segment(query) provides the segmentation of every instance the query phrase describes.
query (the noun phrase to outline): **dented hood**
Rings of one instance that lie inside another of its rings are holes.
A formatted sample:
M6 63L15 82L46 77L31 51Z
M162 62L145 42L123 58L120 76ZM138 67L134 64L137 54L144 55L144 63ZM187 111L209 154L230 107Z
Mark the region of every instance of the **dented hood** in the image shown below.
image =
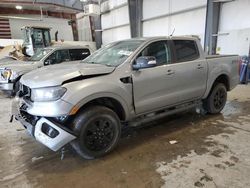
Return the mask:
M75 62L71 64L71 63L68 62L67 64L61 64L49 66L32 71L24 75L21 79L21 83L31 88L36 88L49 87L61 85L62 83L77 77L81 77L81 75L83 80L85 76L105 74L108 74L114 71L115 67L109 67L104 65L98 64L75 63Z

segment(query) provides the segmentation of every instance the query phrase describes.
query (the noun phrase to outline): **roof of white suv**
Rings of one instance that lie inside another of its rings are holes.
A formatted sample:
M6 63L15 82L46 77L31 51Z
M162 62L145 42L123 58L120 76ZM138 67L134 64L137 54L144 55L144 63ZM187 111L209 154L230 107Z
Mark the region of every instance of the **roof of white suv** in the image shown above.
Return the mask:
M47 47L44 49L54 49L52 50L57 49L89 49L89 47L85 45L81 46L82 45L55 45L53 46Z

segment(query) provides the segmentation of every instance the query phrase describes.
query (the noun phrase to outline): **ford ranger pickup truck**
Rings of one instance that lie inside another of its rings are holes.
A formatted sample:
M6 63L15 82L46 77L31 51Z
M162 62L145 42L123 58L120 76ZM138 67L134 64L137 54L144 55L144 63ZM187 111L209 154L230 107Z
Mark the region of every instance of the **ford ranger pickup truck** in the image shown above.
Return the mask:
M137 126L164 116L199 107L208 113L215 114L220 113L224 107L227 99L227 92L233 89L239 83L238 65L239 57L235 55L223 56L206 56L203 51L198 39L191 37L154 37L150 38L137 38L120 41L109 44L100 49L84 60L74 65L67 64L41 68L24 75L21 79L19 92L12 105L13 117L21 123L34 138L55 152L69 143L79 155L87 159L92 159L100 157L108 153L117 145L123 126Z
M19 81L22 75L35 69L43 67L43 66L52 65L64 62L70 62L78 60L83 60L92 53L91 49L86 46L62 45L57 45L59 46L54 46L46 48L40 50L36 53L27 61L16 60L9 58L9 62L5 57L5 62L0 64L0 89L9 95L14 95L19 87Z

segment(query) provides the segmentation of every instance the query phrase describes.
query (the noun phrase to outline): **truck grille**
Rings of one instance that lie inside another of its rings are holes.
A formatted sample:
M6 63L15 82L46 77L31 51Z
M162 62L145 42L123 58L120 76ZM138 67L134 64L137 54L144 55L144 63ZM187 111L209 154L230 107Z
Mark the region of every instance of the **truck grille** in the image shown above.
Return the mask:
M19 92L19 97L23 97L30 98L31 96L31 89L28 87L20 83Z

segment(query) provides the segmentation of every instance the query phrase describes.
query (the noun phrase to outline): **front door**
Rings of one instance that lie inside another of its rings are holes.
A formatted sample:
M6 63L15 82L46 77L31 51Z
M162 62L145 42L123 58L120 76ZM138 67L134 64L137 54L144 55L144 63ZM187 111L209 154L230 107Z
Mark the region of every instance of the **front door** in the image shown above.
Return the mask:
M150 44L145 48L142 51L137 57L144 56L153 56L156 58L157 66L149 68L134 70L132 74L133 82L134 102L136 113L139 114L151 111L165 106L168 104L172 97L170 96L173 88L174 80L173 76L174 76L173 72L169 71L169 66L171 62L171 52L170 47L167 41L158 41Z

